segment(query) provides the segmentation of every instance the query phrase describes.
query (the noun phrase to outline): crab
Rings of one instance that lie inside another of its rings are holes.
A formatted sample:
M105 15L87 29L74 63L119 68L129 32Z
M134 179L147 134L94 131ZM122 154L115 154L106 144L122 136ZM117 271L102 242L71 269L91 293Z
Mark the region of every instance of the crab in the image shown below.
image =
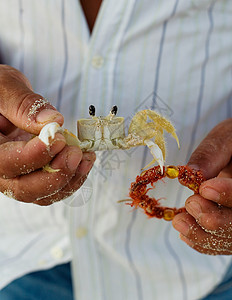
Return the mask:
M149 167L156 162L159 164L161 172L163 171L165 156L165 149L164 130L171 134L176 141L179 148L179 141L173 126L167 119L156 112L150 109L141 110L135 114L130 123L127 136L125 136L124 121L124 117L117 117L117 106L113 106L108 115L104 117L100 116L99 117L95 116L95 107L92 105L89 106L89 112L90 118L77 120L77 136L66 129L63 129L59 124L54 122L48 124L43 127L38 137L49 147L50 140L54 138L56 132L61 132L64 136L68 145L72 145L80 147L82 151L101 151L117 149L128 149L132 147L136 147L141 145L146 146L150 149L153 159L145 168Z

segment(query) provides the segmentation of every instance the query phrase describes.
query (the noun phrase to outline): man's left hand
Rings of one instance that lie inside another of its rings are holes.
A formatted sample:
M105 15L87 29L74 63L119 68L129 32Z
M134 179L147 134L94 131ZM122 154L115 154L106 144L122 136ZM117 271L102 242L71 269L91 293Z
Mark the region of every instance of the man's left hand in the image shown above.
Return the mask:
M199 194L195 194L187 199L185 205L187 212L177 215L173 220L173 227L180 232L180 238L191 247L201 253L213 255L228 255L232 254L232 159L232 119L228 119L220 123L210 132L193 153L188 164L192 168L201 170L207 180L200 186Z

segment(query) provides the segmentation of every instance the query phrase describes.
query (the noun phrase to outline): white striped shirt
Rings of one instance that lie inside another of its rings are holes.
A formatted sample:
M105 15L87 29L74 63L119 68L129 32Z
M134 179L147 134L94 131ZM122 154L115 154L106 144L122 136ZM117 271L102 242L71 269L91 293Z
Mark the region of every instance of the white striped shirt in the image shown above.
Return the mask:
M0 0L0 51L4 62L21 70L30 80L34 89L52 102L65 115L65 127L75 132L76 120L87 116L89 104L95 104L97 115L106 115L115 103L119 108L119 115L125 117L127 129L130 120L136 111L150 107L167 116L175 125L181 146L179 151L173 140L167 136L168 153L167 164L185 164L191 153L208 132L218 123L232 114L232 40L231 36L232 20L232 1L196 0L192 1L178 0L117 0L104 0L91 37L80 5L77 0L56 1ZM76 300L157 299L199 299L219 283L231 261L227 256L208 256L200 254L183 243L170 223L160 220L148 219L142 212L116 202L127 197L130 184L151 159L150 154L142 147L133 150L98 153L98 159L85 186L92 188L92 199L82 207L70 207L64 200L49 207L42 207L21 203L2 195L0 199L0 283L2 287L16 278L34 270L45 269L73 258L73 269ZM190 192L175 182L159 183L154 192L157 198L165 197L171 206L182 206ZM79 198L84 193L83 189L77 194Z

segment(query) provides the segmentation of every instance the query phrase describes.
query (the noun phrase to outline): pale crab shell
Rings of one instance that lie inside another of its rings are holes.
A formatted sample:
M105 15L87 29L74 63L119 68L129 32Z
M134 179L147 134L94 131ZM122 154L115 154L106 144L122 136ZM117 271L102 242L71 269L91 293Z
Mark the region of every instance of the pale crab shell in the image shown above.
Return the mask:
M81 119L77 121L78 140L82 141L89 140L95 141L96 128L97 129L101 130L102 137L104 137L104 129L106 128L108 129L111 140L117 139L119 138L124 139L125 135L124 124L124 118L122 117L115 117L109 120L107 117L95 117L97 118L87 119Z
M58 123L54 122L45 125L42 129L39 135L39 139L48 146L50 145L50 141L54 139L56 133L59 132L63 134L65 138L68 145L79 146L83 150L88 151L109 150L121 148L117 143L113 141L122 140L125 138L124 121L124 117L116 117L110 120L106 117L98 117L90 119L81 119L77 121L77 128L78 136L75 135L67 129L63 129ZM97 141L101 141L97 143L101 145L97 148L93 146ZM91 143L91 147L89 146ZM107 141L107 143L104 142Z

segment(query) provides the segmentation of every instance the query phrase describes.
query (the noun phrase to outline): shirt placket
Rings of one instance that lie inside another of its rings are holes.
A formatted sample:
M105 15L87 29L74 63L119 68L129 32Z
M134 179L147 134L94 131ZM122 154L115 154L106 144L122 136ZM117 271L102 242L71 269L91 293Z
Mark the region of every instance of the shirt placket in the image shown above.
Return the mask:
M105 0L102 5L92 35L89 40L88 48L84 58L79 98L79 115L85 116L89 106L93 103L96 107L96 115L107 115L113 104L114 82L114 73L117 60L117 57L121 42L129 22L136 0L129 0L127 1L121 0L115 3L115 1ZM102 178L97 174L91 174L90 179L92 186L93 192L91 201L81 208L78 208L71 211L71 230L74 258L74 280L76 287L76 295L77 299L104 299L104 285L102 280L100 260L94 232L95 215L97 202L96 196L100 186L99 182ZM95 287L90 290L88 286Z

